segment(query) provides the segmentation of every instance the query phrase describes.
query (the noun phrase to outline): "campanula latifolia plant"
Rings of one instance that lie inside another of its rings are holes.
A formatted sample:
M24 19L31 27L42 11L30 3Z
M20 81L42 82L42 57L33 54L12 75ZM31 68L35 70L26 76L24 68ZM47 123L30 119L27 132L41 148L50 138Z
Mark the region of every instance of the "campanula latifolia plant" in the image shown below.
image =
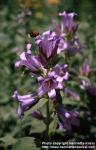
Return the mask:
M32 44L31 42L26 45L26 50L19 55L19 59L15 64L15 68L24 67L26 71L27 70L29 71L31 76L37 79L37 88L34 93L25 95L20 95L18 91L15 91L13 95L13 100L14 100L18 101L19 105L17 111L18 114L20 118L22 118L26 112L30 110L34 107L39 104L42 98L46 103L47 108L46 106L47 115L43 114L42 113L39 109L39 105L38 108L36 106L36 110L31 112L31 116L41 120L45 120L47 135L49 136L50 125L52 121L52 119L56 119L56 127L55 125L56 130L71 132L73 131L73 128L79 128L80 124L79 116L79 112L75 109L70 108L72 109L67 108L66 104L64 104L64 98L63 96L65 93L68 98L70 97L77 101L77 102L80 101L80 95L69 87L68 84L70 81L75 79L77 81L78 87L82 90L88 90L91 94L92 88L89 80L87 80L87 77L90 73L90 64L89 66L88 61L86 58L80 69L80 70L79 74L74 68L73 69L70 63L70 59L74 58L77 54L78 52L81 56L83 47L77 35L77 32L79 25L75 20L74 17L78 15L75 12L69 13L65 12L59 13L60 20L61 19L59 23L56 24L52 30L49 30L35 36L35 42L34 40L37 50L37 54L34 55L32 51ZM85 78L82 77L85 76ZM47 101L44 100L47 99Z

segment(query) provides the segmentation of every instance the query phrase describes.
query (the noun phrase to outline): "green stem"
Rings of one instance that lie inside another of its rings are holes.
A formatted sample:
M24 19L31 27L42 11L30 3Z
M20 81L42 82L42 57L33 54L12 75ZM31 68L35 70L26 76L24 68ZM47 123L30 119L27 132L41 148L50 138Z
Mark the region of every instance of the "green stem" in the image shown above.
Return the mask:
M49 99L46 104L46 119L47 117L46 127L47 137L49 137L49 130L50 118L49 105Z

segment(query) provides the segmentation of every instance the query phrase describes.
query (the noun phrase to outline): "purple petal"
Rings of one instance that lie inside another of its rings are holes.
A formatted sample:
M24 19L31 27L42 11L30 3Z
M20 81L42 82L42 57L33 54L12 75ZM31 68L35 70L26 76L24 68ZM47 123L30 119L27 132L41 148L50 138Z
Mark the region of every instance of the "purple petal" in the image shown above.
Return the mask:
M15 91L12 97L14 99L18 101L19 102L19 106L17 111L19 116L21 115L22 116L23 115L25 111L29 109L33 106L39 101L37 100L36 100L34 96L36 95L31 96L33 95L29 94L25 95L19 95L17 91Z
M25 53L26 52L22 52L20 55L20 59L22 60L26 60Z
M48 93L49 98L53 98L56 97L56 93L55 89L53 89L49 92Z
M21 118L24 116L24 113L22 108L19 104L17 111L18 116Z
M48 76L47 78L43 79L44 80L40 82L40 85L38 89L37 90L38 96L43 96L45 94L49 94L49 96L52 96L53 92L55 94L54 88L55 90L58 86L58 83L54 77L52 76ZM51 92L51 90L52 90L52 91Z
M49 31L44 32L41 36L39 36L36 40L37 45L39 48L39 54L41 61L43 57L43 62L48 63L48 59L52 58L53 56L54 58L57 53L58 46L59 42L59 39L57 37L55 32Z
M60 106L57 112L59 120L63 127L64 128L68 131L71 131L72 130L72 126L74 126L78 127L79 125L79 121L77 117L77 114L75 112L71 111L67 111L64 107L65 106Z
M45 79L41 76L37 77L38 82L41 83L43 83L41 82Z
M31 56L30 54L26 53L25 52L25 56L30 66L33 70L38 70L39 69L41 65L37 57L35 56Z
M88 76L90 72L90 67L88 59L86 58L83 63L83 64L80 69L81 75L83 75Z
M31 52L26 51L28 52L24 52L20 54L20 60L15 63L16 68L17 67L24 66L29 69L33 72L35 72L39 70L41 66L41 64L38 57L37 56L33 56L29 53Z
M37 90L37 95L41 97L42 96L45 94L46 94L47 91L42 87L42 84Z
M63 51L68 48L68 43L62 38L61 37L58 47L57 54L59 54Z
M62 123L59 123L59 130L62 131L64 130L64 127Z
M31 49L32 48L32 44L30 43L28 43L26 47L27 51Z

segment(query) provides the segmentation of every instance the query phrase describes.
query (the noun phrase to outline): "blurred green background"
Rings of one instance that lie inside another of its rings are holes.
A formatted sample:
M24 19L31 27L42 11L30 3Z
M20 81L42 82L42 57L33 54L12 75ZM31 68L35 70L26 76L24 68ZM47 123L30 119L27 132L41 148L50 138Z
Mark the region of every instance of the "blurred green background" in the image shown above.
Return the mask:
M29 136L29 129L33 130L29 123L30 119L22 123L22 122L18 117L15 111L18 105L12 101L11 97L14 92L17 88L20 93L25 94L29 92L35 91L36 85L36 81L32 78L26 74L24 74L22 70L17 70L14 68L14 64L18 58L16 53L18 50L23 51L25 48L25 44L31 40L28 38L27 33L32 30L37 31L41 33L47 30L52 28L53 24L58 20L58 13L64 11L72 12L76 12L78 15L76 18L80 24L78 34L81 40L85 47L82 56L76 58L74 57L72 61L73 65L77 61L80 66L80 64L86 56L89 60L92 68L96 68L96 1L94 0L38 0L0 0L0 137L5 137L3 143L1 142L0 150L11 149L11 145L10 143L14 144L14 139L10 139L14 136L14 137ZM96 126L95 124L94 124L89 131L89 128L86 134L82 132L82 134L77 133L76 137L80 137L81 140L89 136L89 140L93 137L96 138ZM91 78L92 82L96 84L96 71ZM40 132L39 127L37 132ZM33 46L33 50L36 51L34 47ZM72 140L72 137L68 138ZM36 126L38 127L39 122ZM86 105L86 100L85 103Z

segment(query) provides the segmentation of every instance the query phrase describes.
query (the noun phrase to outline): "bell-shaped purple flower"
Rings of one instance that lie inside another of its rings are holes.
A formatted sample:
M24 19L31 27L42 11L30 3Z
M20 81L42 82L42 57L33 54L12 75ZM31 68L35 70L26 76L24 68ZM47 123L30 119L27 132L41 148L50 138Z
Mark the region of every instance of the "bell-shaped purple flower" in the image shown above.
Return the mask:
M29 51L25 52L22 52L20 55L20 60L15 63L16 68L17 67L24 66L28 69L30 69L30 71L34 72L38 72L36 71L40 70L41 64L38 58L38 56L32 56L31 52ZM28 47L29 49L30 44Z
M55 32L49 31L45 31L47 32L44 32L42 36L38 36L36 39L36 43L39 48L39 58L43 65L46 67L46 63L47 64L51 62L47 62L51 60L51 61L56 57L57 53L58 46L59 42L59 40L56 35Z
M13 99L19 102L19 106L17 110L17 112L20 118L21 117L23 116L25 111L29 109L33 106L39 101L35 99L35 95L30 94L26 95L19 95L17 91L15 91L12 97Z
M68 65L66 64L57 64L50 73L51 74L56 78L56 82L57 80L60 84L61 83L66 80L68 80L69 75L68 70Z
M62 17L61 28L62 32L66 33L66 35L72 35L70 36L74 35L77 30L78 26L79 25L75 22L74 21L74 16L78 15L77 14L73 12L71 13L67 13L64 11L63 13L58 13L60 14L58 15Z
M57 114L60 122L59 125L59 129L61 130L66 129L67 131L71 131L72 130L72 126L78 127L79 125L79 119L78 121L76 112L71 111L67 111L62 105L61 107L59 107Z
M56 96L56 91L54 90L59 89L63 89L64 87L63 81L68 80L69 75L67 69L68 71L68 66L67 64L59 65L59 64L55 66L51 72L50 70L45 78L41 76L38 77L39 85L40 85L37 91L37 92L39 96L43 96L44 94L48 94L49 97L52 98Z
M42 81L40 81L40 85L37 91L37 92L39 96L43 96L44 94L48 94L49 97L52 98L56 96L56 94L55 89L58 88L58 82L56 80L53 76L49 76L45 78L42 78Z
M42 41L46 39L46 40L50 41L51 40L56 40L57 36L56 33L49 30L45 32L42 33L44 34L37 36L39 37L36 37L35 41L36 45L38 45L39 46Z

